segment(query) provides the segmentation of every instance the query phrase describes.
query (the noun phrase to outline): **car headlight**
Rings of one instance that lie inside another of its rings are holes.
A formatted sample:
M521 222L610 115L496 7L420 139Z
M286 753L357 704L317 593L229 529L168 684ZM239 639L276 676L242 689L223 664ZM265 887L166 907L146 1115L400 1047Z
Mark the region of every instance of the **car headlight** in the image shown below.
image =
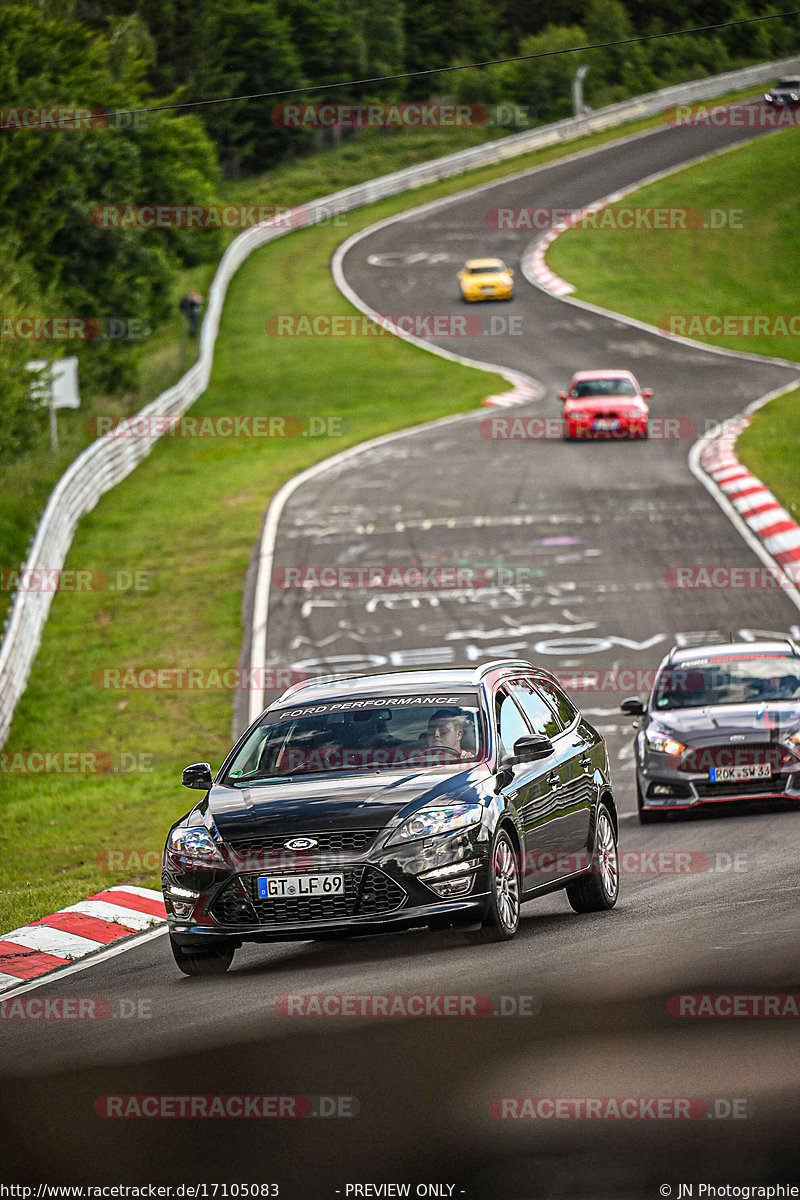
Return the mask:
M573 410L567 413L567 419L586 420L591 419L592 414L589 412L577 410Z
M668 730L657 728L650 728L645 734L649 748L658 752L673 756L679 755L686 750L686 746L675 739Z
M216 843L209 832L202 826L178 828L173 830L168 837L167 848L174 853L203 865L226 866L225 862Z
M451 833L480 823L484 807L479 803L440 805L422 808L411 816L395 831L387 844L401 843Z
M800 747L800 729L797 730L787 738L787 741L794 746Z

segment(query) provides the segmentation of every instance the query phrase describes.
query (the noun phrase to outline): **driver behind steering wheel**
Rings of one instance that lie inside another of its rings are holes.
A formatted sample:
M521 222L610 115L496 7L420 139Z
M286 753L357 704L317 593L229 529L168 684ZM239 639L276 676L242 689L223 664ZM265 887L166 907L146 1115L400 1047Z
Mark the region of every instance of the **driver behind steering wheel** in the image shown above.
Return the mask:
M432 714L428 721L427 732L424 736L426 745L432 749L448 749L456 752L459 758L466 759L473 757L471 752L462 746L468 724L469 718L457 709L439 709Z

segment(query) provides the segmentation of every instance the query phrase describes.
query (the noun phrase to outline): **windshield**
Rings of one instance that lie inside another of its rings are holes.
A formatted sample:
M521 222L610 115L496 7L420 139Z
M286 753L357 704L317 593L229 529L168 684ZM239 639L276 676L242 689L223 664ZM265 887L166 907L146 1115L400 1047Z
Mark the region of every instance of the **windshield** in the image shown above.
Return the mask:
M583 380L576 383L571 390L570 395L576 398L592 396L609 396L613 395L636 396L636 390L630 379L623 377L610 377L588 380Z
M492 263L492 264L468 267L467 269L469 274L497 273L506 270L505 264L501 262Z
M241 746L224 779L233 785L323 772L375 770L402 770L431 766L473 762L484 757L476 694L457 694L366 697L304 705L269 713Z
M660 711L691 707L762 702L775 702L800 699L800 660L794 657L775 655L769 656L703 658L666 668L657 679L655 694L655 708Z
M800 80L794 79L787 79L780 81L774 85L776 89L796 90L800 90Z

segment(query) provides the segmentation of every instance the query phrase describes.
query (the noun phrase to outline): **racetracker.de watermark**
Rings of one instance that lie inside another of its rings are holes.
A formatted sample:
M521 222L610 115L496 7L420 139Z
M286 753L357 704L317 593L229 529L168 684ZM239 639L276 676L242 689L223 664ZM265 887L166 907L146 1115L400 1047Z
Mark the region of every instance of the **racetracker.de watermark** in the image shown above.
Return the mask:
M116 569L109 571L86 569L46 568L0 569L0 592L40 592L51 593L143 592L152 589L156 576L153 571Z
M498 1097L491 1100L489 1114L496 1120L692 1120L713 1118L722 1119L743 1119L752 1113L752 1104L747 1098L661 1097L559 1097L525 1096L521 1097Z
M79 750L37 751L28 752L18 751L0 751L0 775L95 775L152 773L156 767L156 758L152 753L127 751L103 752Z
M511 208L493 207L486 212L485 222L488 227L499 230L523 230L542 231L564 226L580 229L617 231L626 233L646 230L676 232L701 229L743 229L746 216L745 210L730 208L698 209L678 206L666 207L608 205L589 211L584 209L536 206Z
M770 129L794 126L800 123L800 113L797 109L783 106L776 108L765 103L760 103L755 105L680 105L667 109L663 115L664 122L671 126L692 126L722 128L761 129Z
M94 1113L101 1118L161 1118L176 1119L249 1118L266 1119L319 1118L352 1118L358 1115L361 1104L355 1096L311 1095L226 1094L202 1095L128 1094L128 1095L100 1095L94 1102Z
M524 107L507 105L489 107L477 104L421 102L381 103L319 103L286 103L275 106L271 111L271 120L278 128L316 130L332 129L389 128L397 129L482 127L492 124L511 124L523 116L527 125L530 116Z
M774 566L727 566L719 565L685 566L672 566L665 572L664 581L669 588L678 589L766 590L781 589L793 589L800 585L800 563L787 563L781 568Z
M729 1018L798 1018L800 1014L800 993L783 993L766 992L762 993L703 993L675 994L669 997L667 1005L670 1014L676 1017Z
M18 996L0 1001L0 1020L75 1021L103 1019L153 1019L153 999L141 997L57 997Z
M709 313L672 313L660 316L657 323L658 328L670 335L694 338L719 337L800 337L800 314L731 314Z
M107 127L109 115L105 110L86 107L45 106L47 107L13 107L0 109L0 130L36 129L40 131L102 129Z
M698 851L664 849L648 851L631 850L619 852L617 860L620 875L692 875L708 873L740 873L749 869L749 859L747 854L742 852L730 853L720 851L713 855ZM558 854L554 852L528 852L520 861L521 870L556 877L590 870L596 873L600 870L597 862L593 862L586 851L580 851L573 854Z
M377 337L401 334L419 338L452 338L494 336L521 336L523 332L523 317L519 315L492 314L484 317L478 314L426 313L385 314L372 317L361 314L273 314L265 320L265 330L272 337Z
M608 693L650 693L660 673L657 668L617 667L613 668L562 668L551 671L560 685L568 691L578 691ZM675 670L670 677L670 688L676 692L695 692L704 688L703 680L694 672Z
M339 227L347 224L348 216L340 209L321 206L239 205L203 205L189 204L177 205L151 203L138 205L120 204L94 206L89 215L92 224L103 229L135 230L172 229L185 230L246 229L261 225L284 229L294 229L312 225L331 225Z
M84 428L89 436L111 440L130 438L136 439L183 438L252 438L341 437L347 432L347 422L343 417L333 414L295 415L265 414L226 414L201 416L149 415L145 414L120 420L110 416L94 416L87 419Z
M336 565L326 565L277 567L273 572L272 583L280 589L320 590L428 590L473 589L492 585L496 572L491 569L462 566L400 564Z
M110 341L141 340L150 336L152 329L142 319L122 317L93 317L65 316L48 318L42 317L28 317L8 318L0 316L0 341Z
M161 691L176 691L283 690L298 682L303 682L308 679L307 673L289 668L250 668L146 667L140 668L106 667L92 671L92 683L96 688L108 690Z
M298 130L353 129L369 128L420 129L483 127L528 128L538 120L536 106L509 102L502 102L490 105L428 102L374 103L319 103L288 103L275 106L271 112L271 121L280 128Z
M563 417L532 416L528 417L494 414L480 421L478 427L481 438L488 440L544 440L562 440L567 430L567 423ZM698 435L698 425L693 419L680 417L670 418L650 417L647 422L648 437L652 440L692 440ZM623 426L615 430L596 430L590 426L583 428L579 424L572 435L578 439L593 440L624 439L628 437L628 430Z
M87 107L44 106L40 107L13 107L0 109L0 130L11 132L25 129L39 132L101 130L140 130L150 126L157 115L146 110L132 111L109 111Z
M428 993L394 994L382 993L313 993L282 995L275 1000L275 1009L278 1014L290 1017L388 1018L448 1017L535 1016L541 1011L541 999L531 995L503 995L495 997L484 994Z

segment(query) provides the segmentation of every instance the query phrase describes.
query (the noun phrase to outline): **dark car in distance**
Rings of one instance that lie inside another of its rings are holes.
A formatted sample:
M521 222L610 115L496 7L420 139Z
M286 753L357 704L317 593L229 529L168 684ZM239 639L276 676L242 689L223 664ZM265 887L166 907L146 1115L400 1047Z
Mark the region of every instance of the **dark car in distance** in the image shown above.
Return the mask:
M775 107L781 107L800 104L800 79L794 77L783 79L774 84L768 93L763 94L765 102Z
M734 642L671 650L660 664L648 702L630 696L620 704L623 712L639 719L635 743L638 813L642 824L663 820L669 812L684 811L722 802L782 799L800 804L800 649L790 638L783 641Z
M260 715L232 749L214 778L207 762L184 769L183 784L206 793L171 829L164 851L162 885L174 958L188 976L224 971L243 942L310 940L413 927L479 926L491 940L509 940L517 931L522 901L563 888L575 912L612 909L618 896L617 819L605 743L548 673L520 660L500 660L474 668L408 671L361 677L332 677L294 685Z

